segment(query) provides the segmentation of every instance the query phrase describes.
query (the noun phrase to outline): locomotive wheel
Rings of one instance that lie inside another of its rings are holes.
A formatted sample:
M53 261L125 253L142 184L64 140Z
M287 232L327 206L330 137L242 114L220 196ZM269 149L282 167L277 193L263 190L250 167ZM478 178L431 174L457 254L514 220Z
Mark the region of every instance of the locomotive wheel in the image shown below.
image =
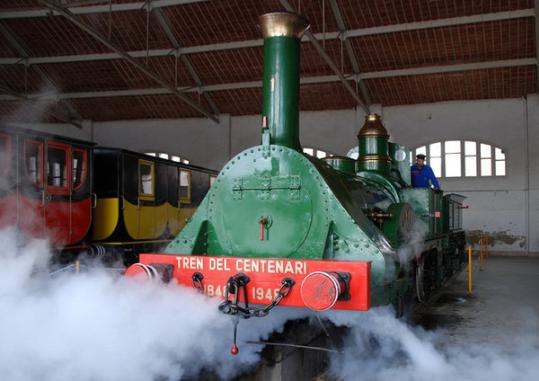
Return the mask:
M424 258L422 258L417 261L416 268L415 276L416 290L416 294L417 300L421 303L422 303L426 300L425 283L424 275L425 273L424 262Z

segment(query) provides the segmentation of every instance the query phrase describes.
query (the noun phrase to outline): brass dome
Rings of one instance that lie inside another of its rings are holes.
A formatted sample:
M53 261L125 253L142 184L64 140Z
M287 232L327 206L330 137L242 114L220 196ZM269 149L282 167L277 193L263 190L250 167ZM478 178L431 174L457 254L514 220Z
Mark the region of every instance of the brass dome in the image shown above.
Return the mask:
M304 33L310 26L308 21L301 16L291 12L276 12L272 13L267 13L259 17L259 25L264 38L277 37L294 37L300 39L302 38Z
M381 121L381 117L375 113L369 113L365 118L365 122L364 124L358 133L357 137L364 136L376 136L389 137L388 133Z

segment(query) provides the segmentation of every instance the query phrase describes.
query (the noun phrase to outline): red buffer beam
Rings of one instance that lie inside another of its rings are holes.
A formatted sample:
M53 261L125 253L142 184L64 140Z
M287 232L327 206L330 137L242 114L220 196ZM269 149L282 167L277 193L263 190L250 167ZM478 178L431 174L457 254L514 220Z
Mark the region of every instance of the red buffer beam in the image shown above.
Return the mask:
M283 280L292 278L294 285L280 304L281 306L298 307L306 307L317 311L331 309L365 311L370 308L370 262L362 261L301 260L277 258L257 258L189 255L141 254L139 263L127 268L126 276L140 276L144 279L160 277L166 281L174 281L186 287L199 289L209 296L215 296L223 298L227 295L227 284L233 276L244 275L248 279L245 288L249 304L270 304L279 293ZM239 292L239 302L245 302L243 292Z

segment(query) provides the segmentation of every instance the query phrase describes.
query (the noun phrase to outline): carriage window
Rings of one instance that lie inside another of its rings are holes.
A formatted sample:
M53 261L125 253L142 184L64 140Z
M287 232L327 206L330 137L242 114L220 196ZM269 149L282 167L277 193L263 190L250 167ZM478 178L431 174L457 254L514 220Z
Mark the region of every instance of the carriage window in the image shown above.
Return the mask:
M87 155L86 157L87 152L85 150L75 149L72 152L72 179L73 189L75 190L79 188L84 184L86 177Z
M67 167L67 149L52 146L54 147L48 147L47 154L47 185L50 187L68 188Z
M0 134L0 175L4 176L7 175L10 165L11 146L10 141L10 137L4 134Z
M180 173L179 180L180 181L179 188L179 193L180 203L190 204L191 200L191 171L183 169L180 169Z
M27 173L32 183L36 184L40 188L43 186L42 171L43 143L39 142L26 140L24 144L25 160L26 167Z
M139 160L139 195L144 197L153 198L154 196L154 163L147 161L143 160Z

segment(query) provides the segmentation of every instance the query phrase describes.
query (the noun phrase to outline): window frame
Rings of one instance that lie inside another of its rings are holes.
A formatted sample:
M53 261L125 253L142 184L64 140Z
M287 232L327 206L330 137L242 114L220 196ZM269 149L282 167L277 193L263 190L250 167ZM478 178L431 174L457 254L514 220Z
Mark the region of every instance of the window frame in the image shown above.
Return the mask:
M442 163L442 175L439 176L442 178L461 178L465 172L464 161L463 159L464 155L463 148L464 150L463 143L463 139L447 139L449 140L440 141L442 147L441 151L442 157L441 155ZM447 162L446 158L448 154L451 155L459 155L460 167L460 176L447 176L446 169ZM458 140L459 144L459 152L452 152L446 153L446 142L453 142Z
M138 177L137 175L138 183L138 197L140 200L151 201L155 201L155 162L149 160L139 159L137 168L138 172ZM150 167L151 179L151 193L144 193L142 183L142 177L141 166L146 165Z
M180 204L190 204L192 200L192 172L191 170L180 167L178 169L178 197ZM188 173L187 174L188 183L187 188L187 196L182 197L181 193L182 183L181 176L182 172Z
M44 142L32 139L25 139L23 144L24 146L23 150L24 160L24 166L27 178L29 179L31 183L39 189L44 189L44 160L45 158L43 153L44 147ZM34 179L30 174L28 164L26 161L28 157L27 153L28 151L28 145L34 145L38 147L37 170L37 183Z
M87 177L87 172L88 166L87 168L88 156L88 150L83 148L73 148L72 146L71 153L71 182L73 189L73 191L77 191L85 185ZM73 165L74 153L77 152L81 152L82 154L82 163L83 167L81 171L81 177L79 185L75 186L74 187L73 178Z
M445 172L445 145L443 141L440 141L431 143L425 145L425 153L427 158L424 162L432 167L432 159L435 158L439 158L440 160L440 173L438 174L434 173L436 177L438 178L445 177L441 175L446 173ZM440 144L440 156L431 156L430 152L431 150L431 146L435 144ZM433 171L434 172L434 168Z
M7 176L10 174L12 161L12 136L4 133L0 133L0 140L5 140L5 157L4 157L6 160L0 163L0 176Z
M463 165L462 172L464 175L461 177L470 178L475 178L480 177L480 161L481 159L479 149L479 143L478 141L462 139L463 154L462 167ZM468 157L475 157L475 175L466 175L466 167L465 163ZM475 146L475 154L467 154L466 149L466 142L473 143Z
M442 170L440 174L435 174L438 178L449 179L463 179L480 178L495 177L502 178L507 176L507 154L504 148L488 142L475 140L464 138L459 139L448 139L422 144L415 147L412 151L415 156L417 153L418 149L425 147L425 154L427 157L426 163L429 164L430 154L430 145L438 143L441 143L442 166ZM448 177L445 170L446 162L446 156L445 143L448 141L460 141L460 154L461 175ZM491 173L488 175L483 175L481 168L481 161L484 159L481 155L481 144L486 145L490 147L490 158L484 158L485 160L490 160ZM476 174L468 176L466 174L466 158L475 156L476 160L475 166L476 168ZM476 147L476 155L467 155L465 149L465 142L474 143ZM505 168L505 174L499 176L496 172L496 161L503 161ZM495 155L495 149L500 149L504 155L504 159L496 160Z
M46 143L46 147L44 164L49 165L49 149L61 150L64 151L66 179L66 182L64 186L49 185L48 179L49 171L47 174L47 178L44 182L48 194L55 195L69 195L71 190L71 165L70 161L71 157L70 151L70 147L68 144L51 141Z
M506 159L507 159L505 151L500 147L492 146L492 151L493 149L492 156L492 166L494 174L493 176L496 177L503 177L507 175L507 170ZM499 162L503 162L504 164L504 174L498 174L497 165L495 165ZM497 159L496 156L496 149L500 149L502 156L503 154L503 159Z

